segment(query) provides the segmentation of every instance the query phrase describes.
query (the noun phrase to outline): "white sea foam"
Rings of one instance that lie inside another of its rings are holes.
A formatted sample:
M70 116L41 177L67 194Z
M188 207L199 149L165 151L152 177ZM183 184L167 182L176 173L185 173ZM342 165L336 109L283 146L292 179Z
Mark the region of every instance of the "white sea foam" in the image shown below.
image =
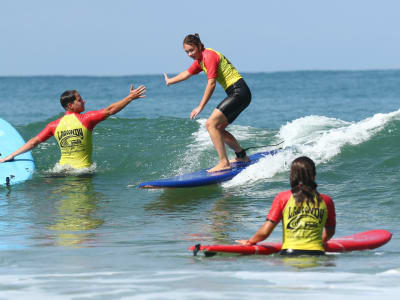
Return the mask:
M90 167L77 169L73 168L69 165L61 165L58 163L56 163L53 168L52 168L48 170L44 171L45 174L51 176L63 176L63 175L67 176L71 175L76 176L94 173L95 172L97 167L96 163L93 163Z
M200 126L198 130L192 134L194 139L194 143L189 146L189 149L193 149L200 153L202 150L209 149L213 149L214 147L207 130L205 125L207 120L205 119L201 119L197 120ZM250 140L256 138L261 135L265 135L269 133L268 131L264 130L255 129L249 126L231 125L229 127L229 131L233 133L236 138L241 141L245 141Z
M356 145L365 142L369 140L386 126L388 122L400 119L400 110L389 113L385 114L380 113L358 122L347 122L333 118L321 116L308 116L297 119L282 126L277 135L277 140L281 139L285 141L284 146L292 146L290 150L279 153L277 155L265 157L255 164L249 167L231 180L223 184L224 187L228 187L240 185L259 180L269 180L277 174L288 170L291 163L298 156L305 155L313 159L317 165L328 161L340 153L344 145Z
M199 126L198 130L192 133L192 137L194 140L194 142L188 146L184 154L183 160L179 162L179 168L174 172L178 175L189 172L189 171L193 171L200 168L200 156L204 151L213 147L212 143L208 135L205 125L206 119L198 119Z
M179 163L180 167L176 172L178 174L182 174L189 171L193 171L197 170L201 168L200 159L206 150L207 151L212 153L209 158L210 166L211 168L213 163L218 163L218 157L205 125L207 120L205 119L197 119L199 126L198 130L192 133L193 143L188 145L182 162ZM233 133L236 138L241 141L253 140L260 136L266 135L270 132L263 130L255 129L249 126L231 125L229 127L229 131Z
M198 119L197 122L200 126L196 132L192 133L192 137L194 138L194 143L188 146L189 149L199 153L203 150L212 148L213 146L212 142L210 138L207 130L205 125L207 120L205 119Z
M123 272L59 273L0 275L3 288L1 294L3 299L58 299L91 298L156 299L239 299L245 298L260 299L280 297L284 299L308 299L313 298L336 299L372 299L393 297L397 296L400 290L398 284L398 273L394 274L386 272L384 277L380 273L341 272L297 271L281 271L273 272L266 270L262 272L262 264L257 271L234 271L186 270ZM266 265L284 263L284 260L266 260Z
M394 269L388 270L379 274L381 276L390 276L395 275L400 276L400 268L396 268L398 269Z

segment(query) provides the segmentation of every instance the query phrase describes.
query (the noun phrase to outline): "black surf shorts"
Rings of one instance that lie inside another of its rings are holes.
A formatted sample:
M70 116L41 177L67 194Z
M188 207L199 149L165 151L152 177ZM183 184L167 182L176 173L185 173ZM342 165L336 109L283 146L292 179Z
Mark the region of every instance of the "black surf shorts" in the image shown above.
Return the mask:
M250 90L247 85L243 78L241 78L233 84L226 89L227 96L217 107L225 116L230 124L232 123L246 107L250 104L252 96Z

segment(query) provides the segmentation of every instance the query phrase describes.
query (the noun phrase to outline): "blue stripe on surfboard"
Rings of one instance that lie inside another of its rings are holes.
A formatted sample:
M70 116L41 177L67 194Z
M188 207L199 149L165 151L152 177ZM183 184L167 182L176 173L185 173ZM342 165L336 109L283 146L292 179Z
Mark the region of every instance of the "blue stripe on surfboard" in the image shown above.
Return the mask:
M214 172L207 172L208 169L203 169L199 171L187 174L180 175L175 177L144 182L140 183L139 186L141 188L152 188L175 187L193 187L207 185L224 182L230 180L246 168L251 165L259 161L260 159L269 155L274 155L279 152L286 150L284 149L269 150L271 151L260 152L249 156L250 158L250 162L241 162L232 164L232 169L224 171Z

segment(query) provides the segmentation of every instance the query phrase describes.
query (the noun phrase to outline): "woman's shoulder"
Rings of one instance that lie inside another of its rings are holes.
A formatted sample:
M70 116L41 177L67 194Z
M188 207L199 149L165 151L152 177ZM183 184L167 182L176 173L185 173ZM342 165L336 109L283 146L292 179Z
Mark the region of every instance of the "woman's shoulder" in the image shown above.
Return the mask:
M320 194L323 199L326 199L332 201L332 198L328 195L321 193Z
M219 53L215 50L211 48L205 48L202 53L203 57L203 59L219 59Z
M282 191L277 194L278 197L279 195L282 196L291 196L292 192L290 189L288 190Z
M280 192L276 195L275 199L280 200L288 200L292 194L291 190L287 190Z
M321 196L324 202L328 205L333 205L333 201L331 197L325 194L320 193Z

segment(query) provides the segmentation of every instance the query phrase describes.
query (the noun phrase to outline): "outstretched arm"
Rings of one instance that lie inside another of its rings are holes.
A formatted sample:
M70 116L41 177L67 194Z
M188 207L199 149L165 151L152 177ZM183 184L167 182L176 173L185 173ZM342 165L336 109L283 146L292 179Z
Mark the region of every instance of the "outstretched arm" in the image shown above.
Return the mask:
M267 220L258 230L254 236L248 240L239 240L235 241L243 245L253 245L266 239L272 232L276 226L277 224L269 220Z
M145 93L146 89L145 86L141 85L136 89L133 88L133 85L131 85L129 95L123 99L110 105L106 108L105 109L105 113L107 117L111 115L113 115L117 113L127 106L129 103L135 99L145 97Z
M37 136L33 138L32 138L17 150L6 157L2 159L0 159L0 163L1 163L12 160L16 156L24 153L29 151L41 143L41 142Z
M212 95L215 89L216 85L216 79L214 78L210 78L212 79L208 79L207 85L204 92L203 97L200 103L191 113L190 118L193 119L203 110L205 106L208 102Z
M167 86L183 81L187 79L193 75L186 70L176 76L171 78L170 79L166 73L164 73L164 75L165 81Z

